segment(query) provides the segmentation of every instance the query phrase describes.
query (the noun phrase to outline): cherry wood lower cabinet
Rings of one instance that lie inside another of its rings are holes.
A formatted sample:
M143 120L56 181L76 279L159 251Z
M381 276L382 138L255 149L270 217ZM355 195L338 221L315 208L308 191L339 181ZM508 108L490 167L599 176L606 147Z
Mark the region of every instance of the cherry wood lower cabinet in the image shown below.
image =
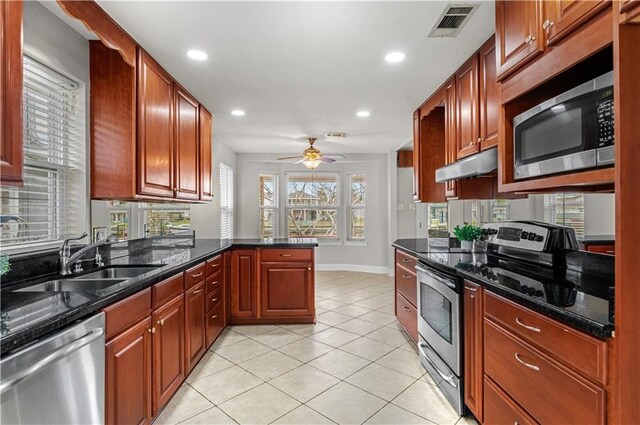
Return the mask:
M537 425L537 422L519 406L490 379L486 377L484 379L484 400L485 404L484 417L484 423L488 425L501 424Z
M184 333L185 329L184 322L184 296L181 290L179 295L153 312L152 319L156 330L153 334L153 412L154 416L164 406L179 387L186 376L185 372L184 351Z
M257 270L257 249L233 250L231 261L231 318L233 319L246 318L253 319L258 317L257 306L257 296L258 292L257 287L258 284L257 279L258 275Z
M152 386L152 324L150 316L142 320L121 333L106 344L106 424L146 424L151 423L152 415L151 390Z
M315 310L314 300L313 267L311 262L263 262L261 266L260 284L261 290L261 298L260 313L261 317L270 318L286 317L313 318Z
M203 281L194 286L185 293L185 366L187 373L190 372L204 354L207 348L206 343L206 330L205 315L206 311L205 282Z
M482 286L473 283L465 280L464 285L463 312L464 334L464 401L466 405L480 422L483 422L483 344L483 299L482 294L483 290Z
M416 342L418 341L418 334L417 323L418 319L417 304L417 279L415 269L417 258L403 251L396 249L395 256L395 290L396 298L395 311L397 319L411 338Z

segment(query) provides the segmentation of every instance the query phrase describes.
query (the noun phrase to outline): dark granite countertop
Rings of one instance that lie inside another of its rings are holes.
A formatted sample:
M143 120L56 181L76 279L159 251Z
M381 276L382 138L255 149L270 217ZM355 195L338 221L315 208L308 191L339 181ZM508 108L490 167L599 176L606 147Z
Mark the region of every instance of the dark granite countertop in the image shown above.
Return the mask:
M456 273L463 278L482 285L487 290L556 320L576 328L601 339L611 337L614 326L609 320L609 301L608 288L614 286L613 276L608 276L586 272L582 270L570 269L560 271L547 276L533 272L529 273L530 277L545 283L545 289L556 298L553 302L523 294L517 284L507 278L494 280L479 278L473 269L479 264L487 264L492 267L491 262L484 253L468 253L464 254L431 252L419 255L419 259L435 267ZM501 264L494 264L492 270L499 270Z
M158 267L149 272L103 289L79 292L13 292L19 289L38 283L61 278L58 274L51 274L9 285L3 285L0 298L0 355L15 350L26 344L61 328L77 320L90 316L106 306L114 303L214 256L234 247L289 248L312 248L318 246L315 239L236 239L232 240L196 239L192 246L156 246L135 254L116 257L107 265L157 265Z
M392 246L416 256L429 253L459 253L463 252L458 241L454 238L433 238L429 239L425 238L412 238L408 239L401 239L395 240L392 244Z
M589 244L593 245L594 244L604 244L611 245L615 244L615 235L586 235L577 238L580 243Z

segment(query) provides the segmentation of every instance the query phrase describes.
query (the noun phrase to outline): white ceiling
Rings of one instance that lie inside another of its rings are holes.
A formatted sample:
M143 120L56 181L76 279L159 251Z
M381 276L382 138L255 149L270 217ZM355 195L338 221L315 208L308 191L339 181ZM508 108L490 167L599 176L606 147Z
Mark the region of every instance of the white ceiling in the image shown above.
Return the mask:
M494 32L494 3L488 1L480 2L481 6L456 38L426 38L448 2L401 2L255 2L113 1L99 0L99 4L182 84L214 113L214 140L223 142L236 152L269 153L296 153L305 148L304 137L331 131L349 132L351 137L338 141L319 140L317 147L326 153L367 153L392 151L406 144L412 137L412 112ZM210 55L208 61L196 62L186 58L186 50L194 48L204 50ZM406 61L390 65L384 61L385 53L398 50L406 53ZM229 112L236 108L246 110L246 117L234 117ZM371 117L357 118L355 112L369 109Z

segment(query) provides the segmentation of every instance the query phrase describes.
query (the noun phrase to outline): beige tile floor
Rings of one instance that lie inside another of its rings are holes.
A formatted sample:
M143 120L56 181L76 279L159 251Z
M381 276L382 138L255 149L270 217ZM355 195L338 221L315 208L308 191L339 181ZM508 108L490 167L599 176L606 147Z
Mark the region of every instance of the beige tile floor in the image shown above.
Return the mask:
M394 307L393 279L385 275L351 272L316 272L317 325L301 325L229 326L218 338L158 418L155 424L364 424L442 424L475 425L474 419L458 417L421 366L413 344L393 316Z

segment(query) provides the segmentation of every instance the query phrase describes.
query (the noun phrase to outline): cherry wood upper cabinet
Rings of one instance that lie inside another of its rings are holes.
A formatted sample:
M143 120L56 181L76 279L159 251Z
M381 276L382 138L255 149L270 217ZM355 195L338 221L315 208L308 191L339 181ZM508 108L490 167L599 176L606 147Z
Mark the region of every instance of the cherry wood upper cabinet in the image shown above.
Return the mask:
M198 140L200 131L198 117L199 119L199 105L197 101L176 83L175 88L175 150L176 154L175 181L176 192L175 197L179 199L189 199L196 200L200 198L199 189L200 179L199 170L200 166L199 159L199 145Z
M0 6L0 183L4 185L21 185L23 181L23 131L22 98L23 74L22 53L23 1L1 1Z
M457 154L456 149L457 146L456 141L456 78L452 77L445 85L445 162L448 164L455 162ZM457 182L453 180L445 182L445 194L446 198L455 198L457 195Z
M541 0L526 0L522 1L496 0L495 4L496 10L495 14L496 22L496 38L497 76L499 80L528 62L542 52L544 48L543 31L541 23L542 9Z
M232 252L231 265L231 289L230 293L231 303L231 318L257 318L258 314L257 309L257 253L255 249L247 249L245 250L235 250Z
M413 194L412 194L414 201L420 202L419 190L420 186L421 177L420 156L421 155L420 148L420 111L419 109L414 112L413 117L413 165L414 163L413 172Z
M261 272L261 296L260 317L295 317L314 316L314 289L312 271L312 264L308 262L282 262L272 263L262 263Z
M640 23L640 0L623 0L619 2L619 11L621 15L621 23L629 23L631 22L636 23Z
M147 317L131 327L106 344L106 424L150 424L152 417L151 391L152 383L151 369L152 359L151 343L152 327L151 318Z
M482 286L466 281L464 282L464 365L465 369L464 380L464 398L465 404L479 421L483 422L483 377L484 373L483 368L483 307Z
M185 377L184 346L184 298L182 293L153 312L152 318L156 331L153 335L153 414L156 415L161 408L165 405L180 386Z
M495 38L491 37L480 49L478 53L479 59L479 99L480 149L484 150L497 145L498 139L498 92L496 75L495 42Z
M587 1L581 0L544 0L544 18L541 25L546 32L546 39L547 45L552 45L574 29L578 27L584 22L594 15L603 8L610 4L610 0L591 0Z
M185 363L187 374L196 365L206 350L206 326L205 317L206 309L205 284L204 280L185 292Z
M169 74L165 72L155 60L140 48L138 59L138 186L140 194L165 197L172 197L175 190L173 165L175 160L173 126L174 107L173 82Z
M459 159L478 152L480 145L478 118L478 57L474 54L456 73L456 103L457 107L456 112L455 128L456 134L456 158Z
M211 113L200 104L199 113L199 133L200 155L200 200L209 200L213 199L212 180L213 169L212 164L212 118Z

